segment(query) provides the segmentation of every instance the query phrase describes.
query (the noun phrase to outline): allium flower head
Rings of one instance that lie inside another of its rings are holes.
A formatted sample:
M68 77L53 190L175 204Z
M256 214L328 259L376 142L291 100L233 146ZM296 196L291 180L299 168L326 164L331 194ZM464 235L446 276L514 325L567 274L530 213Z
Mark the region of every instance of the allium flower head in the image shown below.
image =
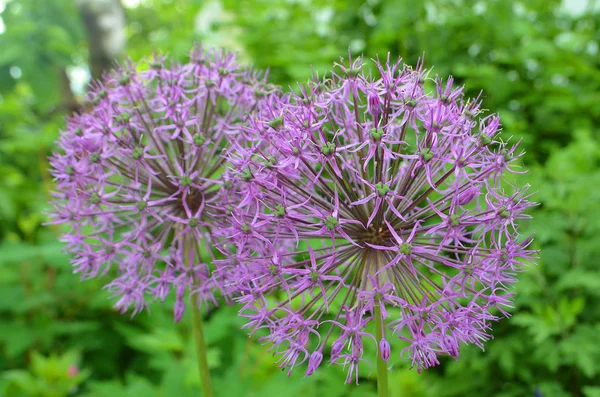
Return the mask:
M503 182L503 173L520 173L518 145L501 138L499 116L480 117L480 99L468 100L452 80L430 79L421 62L414 69L389 59L385 63L375 62L374 74L365 72L360 58L347 65L339 65L329 78L302 85L300 94L281 97L261 110L260 117L251 119L231 158L232 178L242 202L231 210L228 245L223 247L229 258L219 264L223 268L245 269L239 280L241 314L248 319L247 328L264 332L283 369L306 363L308 376L325 360L347 367L349 382L357 378L366 343L373 344L384 361L405 356L418 370L437 365L442 354L457 358L461 344L482 346L490 337L491 323L507 313L505 308L510 306L515 275L536 253L528 248L532 238L519 237L516 221L527 217L523 212L531 206L526 187L514 187ZM402 351L390 352L392 337L401 339ZM265 298L269 294L279 297L276 305ZM424 87L427 81L433 81L431 93ZM378 324L381 336L374 335Z
M240 126L267 95L269 89L262 76L250 70L241 69L232 53L197 48L192 51L188 64L167 64L161 56L150 60L147 70L138 72L138 65L127 64L91 87L88 110L69 119L67 130L61 133L58 144L61 151L51 158L52 172L57 182L51 223L67 223L71 229L61 238L72 255L75 272L89 279L109 272L116 277L107 287L119 298L115 306L124 312L133 306L133 314L145 308L149 297L162 301L174 290L176 296L175 317L179 321L185 309L184 297L187 290L201 302L214 301L213 290L217 286L206 264L201 262L200 251L212 253L211 227L229 201L228 188L222 181L226 153L239 135Z

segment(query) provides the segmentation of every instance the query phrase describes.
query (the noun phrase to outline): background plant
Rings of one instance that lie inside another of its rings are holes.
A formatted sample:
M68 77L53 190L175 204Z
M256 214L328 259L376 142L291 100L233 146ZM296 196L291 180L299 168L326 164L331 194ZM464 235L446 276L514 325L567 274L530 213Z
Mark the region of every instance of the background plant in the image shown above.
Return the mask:
M241 59L260 68L269 66L272 81L285 87L305 78L314 70L322 73L349 48L368 57L390 51L412 65L424 51L427 65L435 65L434 72L466 84L468 97L483 89L485 106L501 114L505 133L523 139L529 182L541 205L532 212L534 219L523 232L536 232L536 247L542 251L538 265L521 276L513 318L498 324L484 354L471 348L463 349L458 364L451 360L420 375L400 365L393 368L390 376L391 394L421 396L530 396L537 387L543 396L600 396L599 300L600 282L599 254L600 180L600 73L598 53L600 14L592 3L575 12L578 1L567 1L568 7L555 0L507 1L445 0L418 2L403 0L358 1L324 0L302 1L276 0L260 2L212 1L122 0L127 54L137 60L157 50L184 61L194 40L241 51ZM0 305L0 394L11 396L37 395L14 382L14 369L44 380L35 370L34 357L42 357L66 379L68 375L55 358L79 350L82 360L69 362L90 373L61 395L103 396L198 395L199 386L187 316L180 325L171 324L173 313L157 307L133 320L114 311L107 293L99 293L103 280L79 284L61 250L57 230L42 228L49 184L46 161L67 112L79 106L91 67L88 27L77 3L70 0L14 0L1 2L0 67ZM289 379L277 369L265 348L246 338L234 308L221 308L209 316L206 331L215 388L232 395L327 394L334 396L375 394L374 377L362 380L359 389L343 385L345 373L333 367L305 380L300 372Z

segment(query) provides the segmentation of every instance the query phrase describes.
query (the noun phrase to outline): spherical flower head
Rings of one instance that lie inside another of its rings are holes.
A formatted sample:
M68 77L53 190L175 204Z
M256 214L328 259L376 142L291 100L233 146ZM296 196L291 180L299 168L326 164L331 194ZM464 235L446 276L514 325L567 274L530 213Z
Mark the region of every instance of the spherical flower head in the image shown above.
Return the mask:
M202 258L211 259L213 242L212 230L232 198L222 176L227 153L238 138L240 127L270 94L271 89L261 74L240 67L233 53L196 47L191 53L187 64L168 63L160 56L148 61L146 68L128 63L93 86L89 94L89 105L85 111L72 117L58 141L60 151L51 158L52 171L57 183L50 223L65 223L71 228L62 238L73 257L75 272L88 279L109 272L114 279L107 287L119 298L115 306L123 312L132 307L134 314L147 307L147 300L163 300L175 290L175 319L179 320L184 312L186 291L197 298L197 302L216 303L214 293L219 284Z
M243 295L238 299L251 331L269 332L263 339L271 343L282 367L290 368L307 362L309 375L315 372L327 348L330 362L346 366L349 381L357 380L366 345L370 342L384 361L393 360L392 338L400 338L403 348L394 355L407 358L419 370L437 365L442 354L457 358L461 344L474 344L480 347L490 338L490 324L508 313L516 274L535 256L529 237L519 236L517 220L528 218L523 212L531 206L526 187L514 187L502 181L505 173L520 173L518 145L500 137L499 116L480 117L480 99L469 100L451 80L430 79L421 62L414 68L388 60L375 63L374 73L365 71L361 59L338 65L328 78L303 85L298 93L272 101L244 130L244 143L230 159L235 168L230 175L244 203L231 211L228 244L222 248L230 258L219 263L222 268L245 266L247 275L240 278L238 286ZM269 294L279 298L275 306L265 298ZM426 81L433 81L431 93L425 87Z

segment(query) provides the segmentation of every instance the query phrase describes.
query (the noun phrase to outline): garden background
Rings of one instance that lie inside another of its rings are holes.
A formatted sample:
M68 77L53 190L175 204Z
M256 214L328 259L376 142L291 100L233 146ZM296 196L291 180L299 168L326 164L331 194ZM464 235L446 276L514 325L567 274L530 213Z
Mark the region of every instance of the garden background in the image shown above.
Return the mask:
M187 0L0 0L0 396L141 396L196 396L200 394L188 313L181 323L173 324L172 305L156 305L132 319L116 312L101 279L81 283L61 250L60 227L43 227L51 183L47 160L67 114L80 108L89 75L98 76L116 59L139 59L158 51L183 62L195 42L237 50L243 62L270 69L271 82L286 87L307 79L313 70L322 74L349 49L353 54L402 56L411 65L424 53L426 66L444 78L452 74L472 97L483 89L484 107L500 113L506 135L522 138L528 175L518 178L532 185L539 205L531 214L534 218L522 227L536 234L535 247L542 251L538 264L521 276L512 317L497 324L484 353L471 346L462 348L459 362L446 358L439 367L418 374L395 356L389 382L393 397L439 397L600 396L600 2L581 0L482 1L460 0L417 1L413 0ZM273 357L254 339L247 338L235 308L219 307L208 315L206 328L209 357L217 396L367 396L375 394L375 375L362 370L361 386L345 385L343 368L325 366L307 379L300 368L288 378L273 362Z

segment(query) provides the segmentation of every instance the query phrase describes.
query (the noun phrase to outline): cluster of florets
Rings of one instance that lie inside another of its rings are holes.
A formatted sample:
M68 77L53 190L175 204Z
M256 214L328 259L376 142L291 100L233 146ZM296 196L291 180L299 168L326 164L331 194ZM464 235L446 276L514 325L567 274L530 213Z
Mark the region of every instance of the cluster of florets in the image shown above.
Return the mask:
M501 138L499 116L481 117L481 99L468 100L452 80L429 79L420 62L414 70L398 61L375 62L374 75L365 73L361 58L339 66L327 79L310 81L295 94L284 95L268 85L260 74L239 68L232 53L194 49L189 63L166 65L163 58L153 58L143 72L130 63L99 82L90 90L88 110L71 118L59 141L61 152L50 159L57 184L51 223L66 223L71 229L63 236L76 272L89 279L110 272L114 279L107 286L118 299L116 308L135 313L147 307L149 298L162 301L175 290L175 320L184 315L186 294L201 302L216 304L216 291L239 302L249 329L271 344L282 368L291 369L307 361L306 375L311 375L325 359L348 367L348 381L358 378L367 343L373 343L380 360L389 361L392 335L402 341L401 355L419 370L437 365L442 354L457 358L461 344L484 345L493 322L508 314L516 275L537 253L529 248L532 238L519 235L517 222L531 205L526 187L513 186L503 179L505 173L518 173L519 146Z
M222 176L227 152L238 137L240 126L270 93L271 89L260 74L240 68L233 54L222 51L207 51L196 47L188 64L166 64L163 58L157 57L149 61L145 71L138 71L141 65L127 64L91 88L87 110L71 118L58 143L61 152L51 158L52 172L57 182L51 223L67 223L71 229L62 238L73 257L74 270L87 279L109 272L115 279L107 286L118 299L116 307L125 312L131 306L134 314L147 307L148 298L163 301L172 290L176 294L175 319L179 321L184 311L186 290L197 298L197 302L214 302L214 289L218 287L206 263L201 260L201 252L211 257L213 240L211 229L218 226L219 215L225 211L229 198Z
M238 274L235 287L248 328L263 334L262 340L270 342L282 368L292 368L307 361L307 376L313 373L326 356L330 362L348 367L348 380L357 379L366 343L375 343L381 359L390 359L390 337L400 338L405 344L399 355L407 357L418 370L439 364L439 355L458 357L461 344L482 345L490 338L490 324L508 313L516 274L536 253L528 248L531 238L520 238L515 221L525 218L524 211L532 205L526 187L520 188L501 182L503 173L518 173L518 142L513 145L500 138L499 116L480 117L480 99L465 100L461 87L455 87L451 78L446 82L430 78L421 63L414 69L388 59L385 63L375 62L374 74L364 72L361 58L340 66L326 79L301 86L300 93L275 98L244 126L244 139L236 142L230 154L231 169L228 178L240 202L229 208L229 228L219 228L226 240L221 249L228 258L219 262L219 272ZM432 81L431 94L424 86ZM279 297L275 303L266 296Z

